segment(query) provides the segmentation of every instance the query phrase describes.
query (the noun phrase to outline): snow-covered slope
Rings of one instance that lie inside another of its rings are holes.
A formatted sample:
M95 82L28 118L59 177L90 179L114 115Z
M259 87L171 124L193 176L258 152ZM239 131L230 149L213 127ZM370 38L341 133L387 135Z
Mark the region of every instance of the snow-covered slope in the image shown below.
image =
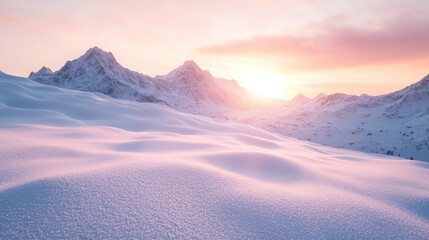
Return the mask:
M429 239L429 164L386 156L368 154L331 148L275 135L253 127L182 113L160 105L112 99L101 94L74 91L39 84L28 79L10 76L0 72L0 239L86 239L90 238L163 239L368 239Z

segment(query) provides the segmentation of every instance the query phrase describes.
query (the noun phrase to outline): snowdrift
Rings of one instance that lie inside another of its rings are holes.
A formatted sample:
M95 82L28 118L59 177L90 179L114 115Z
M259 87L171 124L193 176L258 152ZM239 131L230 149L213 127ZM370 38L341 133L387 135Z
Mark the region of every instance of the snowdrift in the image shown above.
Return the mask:
M73 91L39 84L30 80L0 73L0 239L80 238L119 239L169 238L228 239L351 239L429 239L429 163L324 147L319 145L278 136L250 126L212 120L204 117L182 113L159 105L116 100L100 94Z

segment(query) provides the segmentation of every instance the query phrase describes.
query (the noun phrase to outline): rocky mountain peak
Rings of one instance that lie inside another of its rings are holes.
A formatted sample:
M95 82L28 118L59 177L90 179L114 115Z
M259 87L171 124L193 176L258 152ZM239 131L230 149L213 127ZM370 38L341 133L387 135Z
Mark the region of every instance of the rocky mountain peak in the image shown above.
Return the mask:
M43 66L39 71L35 72L31 72L29 76L29 78L30 78L35 75L44 75L52 73L52 70L50 68Z
M210 77L211 76L208 71L203 70L192 60L188 60L183 63L183 64L166 75L161 78L170 79L182 80L193 81L201 81Z
M97 47L94 47L87 50L84 55L77 59L77 61L87 62L91 62L98 61L98 62L107 64L112 65L119 65L115 58L111 52L107 52Z

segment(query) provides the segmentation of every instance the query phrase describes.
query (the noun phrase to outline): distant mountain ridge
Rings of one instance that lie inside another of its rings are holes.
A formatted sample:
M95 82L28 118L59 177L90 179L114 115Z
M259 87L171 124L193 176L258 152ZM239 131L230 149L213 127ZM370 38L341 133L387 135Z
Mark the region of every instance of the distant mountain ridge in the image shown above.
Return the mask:
M68 62L59 70L53 73L48 67L42 67L38 72L30 74L29 78L40 83L71 89L92 92L97 92L105 94L115 98L134 101L160 103L186 112L197 113L207 112L205 109L207 105L217 105L222 107L245 108L248 102L249 94L245 89L240 87L235 81L214 78L208 71L202 70L194 61L187 61L181 66L175 69L166 75L161 76L151 77L125 68L118 63L112 53L104 51L97 47L94 47L86 51L86 53L77 59Z
M102 93L119 99L162 104L181 111L217 118L233 120L253 125L273 132L330 146L398 156L429 161L429 75L418 82L396 92L378 96L369 96L364 94L359 96L337 93L328 95L320 94L312 99L300 94L290 101L270 100L258 101L245 89L235 81L213 77L208 71L202 69L193 61L187 61L182 65L167 74L152 77L126 69L119 64L112 54L95 47L90 49L80 58L66 63L60 70L53 72L48 67L42 67L38 72L30 74L29 78L40 83L77 90Z

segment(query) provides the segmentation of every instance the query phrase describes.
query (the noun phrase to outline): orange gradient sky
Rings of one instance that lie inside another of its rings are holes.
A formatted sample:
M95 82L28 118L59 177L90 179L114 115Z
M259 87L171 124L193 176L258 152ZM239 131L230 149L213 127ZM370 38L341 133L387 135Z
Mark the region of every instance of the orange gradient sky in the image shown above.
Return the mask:
M215 1L191 0L178 1L126 0L121 1L103 0L76 0L72 1L50 0L31 1L17 0L0 0L0 71L24 77L44 65L57 70L68 60L79 57L90 47L97 46L106 51L111 51L122 65L130 69L150 75L165 74L190 58L217 77L236 79L241 85L266 96L289 99L299 93L312 97L321 92L326 93L342 92L352 94L367 93L373 95L387 93L404 87L419 80L429 72L429 2L414 0L345 1L341 0L322 1L312 0L291 1L271 0L219 0Z

